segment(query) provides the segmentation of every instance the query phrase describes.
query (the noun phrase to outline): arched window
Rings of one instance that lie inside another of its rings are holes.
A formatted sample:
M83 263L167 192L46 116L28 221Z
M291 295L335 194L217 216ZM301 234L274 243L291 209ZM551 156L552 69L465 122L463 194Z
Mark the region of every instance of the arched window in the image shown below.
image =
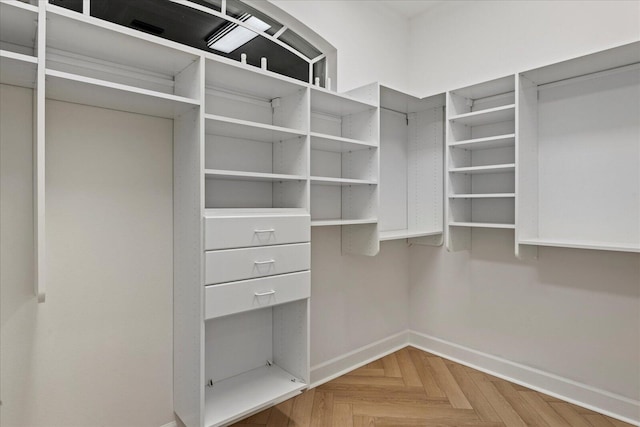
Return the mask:
M318 82L320 86L326 87L330 52L326 52L328 44L320 38L320 46L316 46L284 22L268 13L239 0L95 0L89 2L89 11L83 10L84 0L49 0L52 4L151 34L212 53L239 61L244 57L249 65L261 66L261 58L267 58L267 68L271 71L310 83ZM281 14L285 21L287 16Z

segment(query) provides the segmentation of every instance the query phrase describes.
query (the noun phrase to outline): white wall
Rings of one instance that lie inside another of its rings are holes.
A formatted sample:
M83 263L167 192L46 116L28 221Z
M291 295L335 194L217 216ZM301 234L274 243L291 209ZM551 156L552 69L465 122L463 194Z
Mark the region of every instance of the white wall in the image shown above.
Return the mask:
M640 35L640 1L568 1L564 0L548 1L531 0L505 1L450 1L446 0L410 20L410 30L409 86L413 92L421 96L434 94L526 70L637 40Z
M540 248L537 262L520 262L513 257L513 232L475 230L471 252L448 253L442 248L415 247L410 250L411 311L410 324L414 330L594 387L600 391L615 393L637 401L640 397L640 255L550 248ZM493 78L638 39L640 35L640 2L597 2L501 2L446 2L411 20L412 51L424 53L412 57L409 63L412 89L421 94L438 92Z
M407 20L385 9L375 1L307 0L268 0L309 27L337 48L338 84L337 91L346 91L370 83L378 81L402 90L407 88L408 77L406 60L409 50L409 35L407 31Z
M31 90L1 85L1 202L2 208L1 289L2 314L1 335L1 384L3 402L0 424L7 427L44 426L160 426L172 419L172 123L168 120L52 101L47 101L47 164L46 175L48 282L46 303L37 305L33 292L33 245L31 189Z

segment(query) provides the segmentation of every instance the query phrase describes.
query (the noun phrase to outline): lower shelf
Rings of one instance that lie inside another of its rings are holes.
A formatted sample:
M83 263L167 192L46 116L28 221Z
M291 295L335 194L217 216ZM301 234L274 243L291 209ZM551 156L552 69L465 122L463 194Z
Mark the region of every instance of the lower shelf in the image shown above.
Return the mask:
M377 223L377 218L370 218L368 219L351 219L353 220L345 219L340 219L318 220L311 220L311 227L320 226L329 226L350 225L369 224L373 224Z
M243 418L251 413L294 396L307 387L307 384L300 382L291 375L276 365L257 368L216 383L211 387L207 388L205 398L205 427L211 427L224 425Z
M431 236L442 234L441 230L436 231L420 230L410 230L404 229L401 230L380 231L379 236L379 240L382 241L396 240L413 238Z
M451 222L448 226L457 227L462 227L485 228L508 229L515 229L515 224L493 223L459 222Z
M538 239L521 239L518 244L552 247L559 247L598 250L609 251L632 252L640 253L640 244L623 243L596 241L566 240L554 239Z

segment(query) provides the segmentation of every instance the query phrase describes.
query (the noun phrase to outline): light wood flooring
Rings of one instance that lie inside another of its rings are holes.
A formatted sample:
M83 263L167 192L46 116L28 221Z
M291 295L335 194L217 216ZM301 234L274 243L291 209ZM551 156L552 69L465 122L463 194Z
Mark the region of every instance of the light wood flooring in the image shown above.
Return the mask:
M506 381L411 347L407 347L331 381L237 423L234 427L283 426L321 426L358 427L362 426L521 427L531 426L550 427L618 427L631 425Z

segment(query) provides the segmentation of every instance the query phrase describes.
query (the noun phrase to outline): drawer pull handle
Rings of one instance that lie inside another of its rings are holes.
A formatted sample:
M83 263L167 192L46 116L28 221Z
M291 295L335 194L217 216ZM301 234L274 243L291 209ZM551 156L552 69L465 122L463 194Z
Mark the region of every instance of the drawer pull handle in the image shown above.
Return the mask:
M274 227L269 229L255 229L254 232L255 234L268 233L274 233L275 231Z
M273 295L277 292L274 290L268 290L270 291L260 292L255 292L254 296L264 296Z
M273 264L275 263L275 260L273 259L269 260L263 261L254 261L255 266L256 265L260 265Z

